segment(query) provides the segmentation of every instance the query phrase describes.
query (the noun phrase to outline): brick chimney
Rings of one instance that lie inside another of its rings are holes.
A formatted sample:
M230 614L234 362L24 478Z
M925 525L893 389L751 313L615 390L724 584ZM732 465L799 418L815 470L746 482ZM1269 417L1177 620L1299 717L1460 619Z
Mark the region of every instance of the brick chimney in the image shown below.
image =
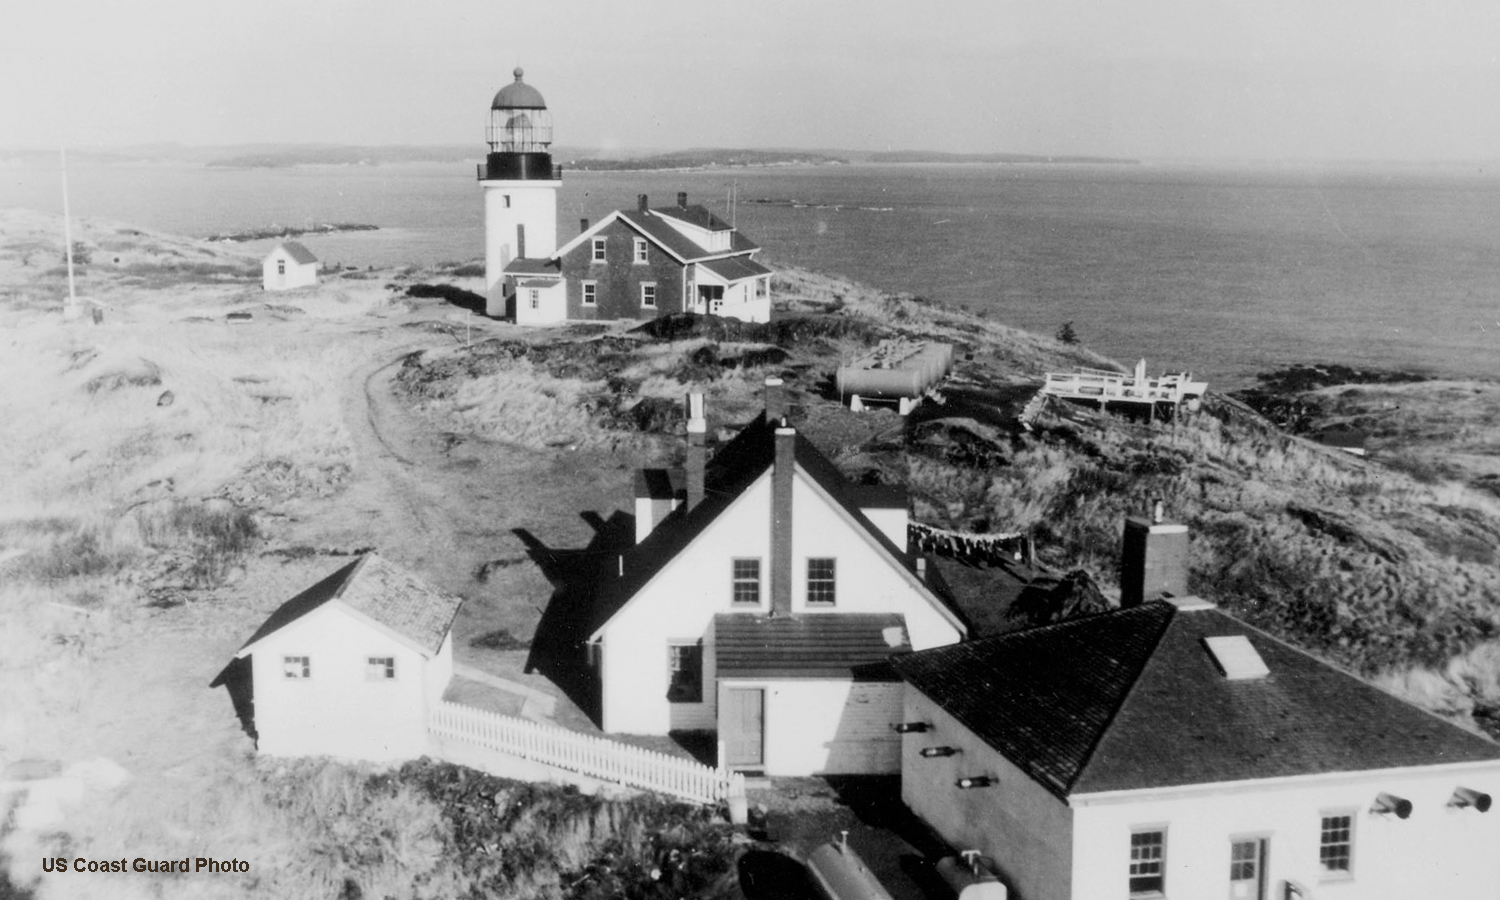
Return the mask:
M775 429L772 479L770 528L771 532L770 557L771 616L790 616L792 607L792 527L794 467L796 430L783 424Z
M638 196L638 211L643 213L647 212L649 208L648 203L648 195L642 194Z
M706 441L706 420L704 406L704 394L695 392L688 395L688 408L685 486L686 490L686 508L692 511L705 497Z
M685 191L677 193L677 206L686 208L687 204L687 194Z
M765 413L766 421L773 425L785 417L787 413L784 396L782 379L773 376L765 379L764 385Z
M1188 595L1188 527L1184 524L1165 521L1162 502L1156 501L1149 516L1128 516L1125 523L1121 564L1121 607L1130 607L1158 597L1164 593L1179 597Z

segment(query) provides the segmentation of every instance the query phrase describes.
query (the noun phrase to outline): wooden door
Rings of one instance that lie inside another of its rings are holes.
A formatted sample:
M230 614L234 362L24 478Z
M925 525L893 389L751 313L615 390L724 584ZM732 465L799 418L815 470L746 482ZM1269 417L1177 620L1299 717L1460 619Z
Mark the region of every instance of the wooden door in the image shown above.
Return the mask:
M1235 839L1231 845L1230 888L1230 900L1265 900L1264 886L1265 882L1264 874L1267 841L1263 838Z
M737 769L762 767L764 763L764 690L757 688L725 688L724 693L724 707L721 713L722 735L725 745L727 767Z

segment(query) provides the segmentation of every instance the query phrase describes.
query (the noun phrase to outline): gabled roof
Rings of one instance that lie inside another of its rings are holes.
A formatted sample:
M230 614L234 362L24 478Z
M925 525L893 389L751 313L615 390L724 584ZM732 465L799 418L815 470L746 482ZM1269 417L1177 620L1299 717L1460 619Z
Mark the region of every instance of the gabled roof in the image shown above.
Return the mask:
M615 210L559 248L552 256L551 260L559 260L616 221L624 221L630 228L643 236L679 262L688 263L750 254L759 249L758 245L736 230L731 236L730 248L726 250L707 250L656 215L654 210L641 211L637 210Z
M1443 720L1204 604L1191 610L1155 602L902 656L891 663L905 680L1060 799L1074 795L1500 759L1500 745ZM1231 680L1215 665L1206 637L1242 636L1267 664L1268 676Z
M899 681L887 660L893 654L912 650L902 614L876 614L824 613L772 617L758 614L722 613L714 617L716 675L720 678L831 678L867 681Z
M600 589L586 627L590 641L598 636L598 631L639 593L650 581L772 467L775 454L775 430L762 413L716 453L705 469L705 498L691 511L680 505L642 540L623 555L624 574ZM933 598L935 608L963 632L968 625L944 589L918 581L914 573L916 557L899 548L863 514L849 490L850 485L838 470L811 442L799 433L794 438L794 463L853 520L866 539L875 544Z
M732 230L732 226L718 217L705 207L697 204L685 206L650 207L653 213L668 216L693 226L710 231L725 231Z
M437 590L408 570L385 560L373 553L368 553L325 578L277 608L239 650L235 656L246 656L257 642L329 603L335 603L389 630L429 657L439 651L463 600Z
M302 244L297 241L284 241L272 250L273 254L276 250L285 250L292 259L299 264L309 264L318 262L316 256Z

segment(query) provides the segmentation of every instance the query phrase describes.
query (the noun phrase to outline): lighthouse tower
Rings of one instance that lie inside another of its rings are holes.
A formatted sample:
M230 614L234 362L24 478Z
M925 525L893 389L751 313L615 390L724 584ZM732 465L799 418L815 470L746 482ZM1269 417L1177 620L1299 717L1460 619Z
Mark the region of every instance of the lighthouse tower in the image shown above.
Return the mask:
M561 184L559 172L554 171L549 147L552 141L552 120L540 92L523 82L523 69L514 69L514 82L501 89L493 99L486 139L490 150L477 175L484 193L487 297L486 311L489 316L503 316L506 310L504 269L514 260L521 257L544 258L556 252L557 191Z

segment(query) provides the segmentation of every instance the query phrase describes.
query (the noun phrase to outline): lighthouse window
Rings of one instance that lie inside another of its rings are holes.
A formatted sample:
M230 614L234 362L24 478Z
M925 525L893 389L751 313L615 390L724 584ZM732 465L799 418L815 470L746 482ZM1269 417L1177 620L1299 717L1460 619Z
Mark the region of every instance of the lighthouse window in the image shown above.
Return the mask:
M647 308L656 308L656 287L655 283L643 283L641 286L641 306Z
M606 251L607 241L603 238L595 238L592 242L592 260L595 262L606 262Z
M647 249L647 242L643 239L637 237L634 241L634 262L638 264L643 264L648 262Z
M582 304L585 306L595 306L597 303L597 283L592 281L586 281L582 283Z

